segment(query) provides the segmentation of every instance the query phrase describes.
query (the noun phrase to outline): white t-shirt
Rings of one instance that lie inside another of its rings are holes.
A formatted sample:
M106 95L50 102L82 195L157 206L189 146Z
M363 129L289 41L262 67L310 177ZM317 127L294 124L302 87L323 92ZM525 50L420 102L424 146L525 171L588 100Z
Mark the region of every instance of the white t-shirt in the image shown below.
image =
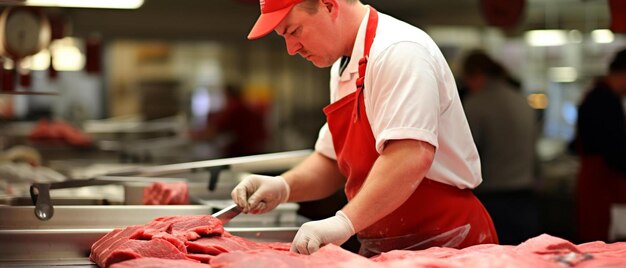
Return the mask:
M366 112L376 143L376 150L380 155L387 140L412 139L427 142L437 147L433 163L426 177L439 182L463 188L474 188L482 182L479 156L472 137L460 100L453 75L445 59L434 41L422 30L379 12L379 20L376 36L371 48L365 76L365 88L363 93ZM340 59L331 68L330 86L332 103L357 90L355 82L358 77L358 62L363 56L365 32L369 10L360 26L350 61L340 77L339 74ZM336 160L331 134L326 123L321 129L315 147L317 152Z

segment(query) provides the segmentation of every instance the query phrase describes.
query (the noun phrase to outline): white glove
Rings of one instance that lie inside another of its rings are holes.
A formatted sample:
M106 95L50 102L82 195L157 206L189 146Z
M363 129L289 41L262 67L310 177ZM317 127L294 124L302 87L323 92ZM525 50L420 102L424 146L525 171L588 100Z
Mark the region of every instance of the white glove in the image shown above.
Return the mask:
M231 193L232 200L240 207L243 208L243 212L246 213L261 214L270 211L280 204L286 202L289 197L290 190L289 186L282 176L275 177L259 175L251 175L246 177L243 181L236 186Z
M343 213L343 212L338 211L335 216L323 220L308 222L301 226L294 239L291 246L291 251L302 254L311 254L317 251L322 246L331 243L336 245L340 245L347 241L351 236L355 234L354 228L349 218Z

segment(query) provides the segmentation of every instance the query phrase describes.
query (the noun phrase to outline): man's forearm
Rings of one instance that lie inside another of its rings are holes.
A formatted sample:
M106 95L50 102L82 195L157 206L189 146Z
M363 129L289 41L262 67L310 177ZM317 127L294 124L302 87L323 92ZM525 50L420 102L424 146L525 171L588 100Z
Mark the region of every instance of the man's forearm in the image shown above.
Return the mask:
M314 152L301 163L292 169L282 175L290 186L290 192L289 201L295 202L315 200L329 196L334 193L345 184L346 178L340 173L335 160L328 158L317 152Z
M357 233L373 224L389 214L406 202L420 184L432 164L435 148L431 145L424 142L412 140L389 141L384 151L376 161L360 191L342 210L352 222L354 228Z

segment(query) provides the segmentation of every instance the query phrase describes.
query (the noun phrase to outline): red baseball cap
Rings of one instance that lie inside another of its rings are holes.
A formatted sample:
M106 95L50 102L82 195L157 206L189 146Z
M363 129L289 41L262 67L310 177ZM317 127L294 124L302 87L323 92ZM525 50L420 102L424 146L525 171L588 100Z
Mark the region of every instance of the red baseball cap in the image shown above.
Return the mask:
M293 8L297 4L304 0L260 0L260 4L261 14L249 34L247 38L251 40L259 38L264 36L268 34L273 31L275 27L283 21L287 15Z

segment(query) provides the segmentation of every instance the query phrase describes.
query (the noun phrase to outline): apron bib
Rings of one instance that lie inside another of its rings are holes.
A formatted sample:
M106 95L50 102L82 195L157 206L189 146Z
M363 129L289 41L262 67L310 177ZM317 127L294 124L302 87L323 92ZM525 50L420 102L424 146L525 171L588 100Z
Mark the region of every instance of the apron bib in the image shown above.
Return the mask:
M461 189L425 178L405 203L385 217L357 234L361 243L360 254L368 257L394 249L423 249L434 246L461 248L477 244L498 243L497 236L490 217L482 205L469 189ZM371 8L368 20L363 58L359 62L359 77L356 82L357 90L324 108L329 128L332 136L339 169L347 179L344 191L349 201L357 194L379 155L375 149L375 140L365 110L363 93L364 85L364 78L369 52L375 36L378 22L377 10Z

